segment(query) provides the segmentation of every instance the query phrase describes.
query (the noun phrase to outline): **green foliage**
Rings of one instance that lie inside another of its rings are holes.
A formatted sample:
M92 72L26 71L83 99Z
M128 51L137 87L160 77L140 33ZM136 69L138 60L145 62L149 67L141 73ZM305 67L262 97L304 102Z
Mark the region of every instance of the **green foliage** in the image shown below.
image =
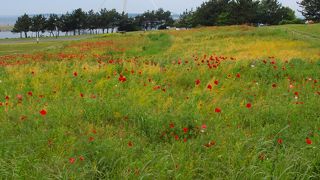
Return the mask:
M26 39L27 37L27 33L30 29L32 24L31 19L27 14L22 15L24 16L19 17L14 26L13 32L24 32L25 36Z
M36 36L39 37L39 32L41 32L39 31L44 32L46 27L45 28L46 22L46 18L44 16L40 15L36 15L31 18L32 25L30 29L31 31L36 32Z
M74 36L75 34L75 30L78 30L78 35L80 35L80 33L81 29L85 29L86 27L86 13L80 8L75 10L71 13L70 19L71 17L71 22L74 27Z
M165 29L167 25L168 26L169 26L173 25L174 21L171 16L171 12L169 11L164 11L161 7L160 9L151 11L144 12L144 13L135 17L135 20L140 27L142 29L146 29L144 30L150 29L154 29L158 28L161 29Z
M53 32L54 31L57 29L58 29L59 25L59 19L58 15L54 14L50 14L49 17L45 23L45 29L50 32L50 36L53 35L54 35Z
M174 24L178 27L181 27L190 28L194 26L193 13L193 11L189 11L187 10L185 11L180 15L179 20Z
M135 31L139 30L139 27L135 20L132 18L128 17L128 14L123 14L121 17L121 18L118 25L118 30L121 31Z
M283 20L279 22L280 25L291 24L305 24L304 20L297 18L298 19L290 20Z
M96 29L100 26L99 21L99 14L94 12L95 11L91 10L87 13L86 25L88 29L92 31Z
M300 6L302 9L302 11L301 11L304 17L308 20L312 20L316 22L320 22L320 1L318 0L301 0L303 1L299 2Z
M115 27L120 25L121 21L125 18L123 16L114 9L110 10L108 10L106 8L102 9L101 8L99 15L97 15L98 17L97 23L99 28L103 29L103 34L105 29L107 29L107 32L109 32L109 28L112 28L112 32L113 32Z
M250 24L256 24L261 23L265 24L276 25L283 21L289 21L294 22L295 16L294 11L288 7L284 7L276 0L237 0L233 1L229 0L209 0L211 1L204 2L195 12L187 11L182 14L179 23L178 21L178 26L183 27L187 27L201 25L207 26L220 25Z

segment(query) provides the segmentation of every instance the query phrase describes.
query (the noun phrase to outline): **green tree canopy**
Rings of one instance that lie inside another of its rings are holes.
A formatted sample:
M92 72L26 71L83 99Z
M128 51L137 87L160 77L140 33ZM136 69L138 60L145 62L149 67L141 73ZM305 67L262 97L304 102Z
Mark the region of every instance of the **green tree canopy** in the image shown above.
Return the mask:
M302 0L299 4L302 9L301 14L308 20L312 20L318 22L320 22L320 0Z
M13 32L24 32L25 36L26 39L28 37L27 34L31 27L32 23L31 18L26 14L22 15L24 16L19 17L14 26Z
M30 30L34 32L36 32L36 36L39 37L40 30L42 32L46 31L45 30L46 22L46 18L42 15L36 15L32 17L31 20L32 23L30 24L32 24Z

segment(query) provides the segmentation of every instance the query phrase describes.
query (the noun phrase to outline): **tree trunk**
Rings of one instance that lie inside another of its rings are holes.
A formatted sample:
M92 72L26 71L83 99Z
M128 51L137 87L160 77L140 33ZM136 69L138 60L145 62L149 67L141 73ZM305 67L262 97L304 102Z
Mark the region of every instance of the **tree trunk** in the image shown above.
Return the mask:
M104 34L105 29L103 27L102 32Z
M80 35L80 29L78 29L78 35Z
M73 33L74 37L76 34L76 30L74 30Z
M107 28L107 33L109 33L109 28Z
M25 33L25 38L27 38L27 32L25 30L24 35Z
M22 38L22 32L20 32L20 38Z

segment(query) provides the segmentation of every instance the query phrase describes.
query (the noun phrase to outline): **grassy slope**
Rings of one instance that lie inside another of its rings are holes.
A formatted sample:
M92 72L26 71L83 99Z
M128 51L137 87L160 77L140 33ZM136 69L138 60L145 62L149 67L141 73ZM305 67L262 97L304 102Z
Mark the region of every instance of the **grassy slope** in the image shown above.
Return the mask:
M0 54L38 52L32 58L22 57L6 60L13 63L23 59L27 65L0 67L0 102L6 103L5 96L11 96L7 106L0 106L0 176L17 178L23 176L38 178L117 178L149 178L153 177L185 179L198 178L233 178L238 179L271 177L284 178L319 178L320 166L319 141L319 85L313 81L320 80L320 41L317 40L319 25L311 26L283 26L256 28L242 26L236 27L203 28L184 31L143 32L101 36L77 42L52 42L40 43L35 51L35 43L0 45ZM206 64L200 63L206 54L206 60L213 54L237 58L237 60L223 60L217 69L209 69ZM126 76L127 81L123 83L118 82L119 72ZM46 109L48 113L45 117L39 114L40 109ZM110 64L110 60L123 59L127 61ZM23 99L20 104L16 98L17 94L23 94ZM305 142L306 137L311 138L313 144L308 146ZM275 56L274 64L270 64L269 56ZM202 123L208 127L204 132L200 131ZM205 147L211 141L217 143L209 148ZM69 158L76 158L76 162L70 165ZM195 85L196 78L201 80L200 85ZM221 109L222 113L214 113L217 107ZM207 89L208 83L214 86L212 90ZM246 108L246 103L251 103L253 108ZM279 138L284 140L281 145L276 142ZM298 92L298 99L294 99L294 92ZM267 59L269 63L263 64L262 59ZM184 127L189 129L187 133L182 132ZM175 128L170 128L169 123L174 123ZM26 92L32 92L34 96L28 96ZM219 81L219 85L213 85L215 80ZM65 58L61 53L71 55ZM79 76L72 76L75 71ZM295 88L288 88L291 83ZM180 140L174 139L177 134ZM241 78L235 77L239 73ZM85 158L82 162L80 156Z

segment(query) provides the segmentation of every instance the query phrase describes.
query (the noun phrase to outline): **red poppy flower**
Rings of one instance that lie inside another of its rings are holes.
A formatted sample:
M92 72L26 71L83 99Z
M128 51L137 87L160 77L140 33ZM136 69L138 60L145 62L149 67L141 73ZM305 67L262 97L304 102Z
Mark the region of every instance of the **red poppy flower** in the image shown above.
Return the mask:
M247 108L251 108L252 104L251 106L251 103L247 103L246 106Z
M202 129L206 129L207 127L206 123L205 125L204 123L201 127Z
M283 141L280 137L277 141L278 144L282 144L283 142Z
M130 147L134 146L133 145L133 144L130 140L128 143L129 148Z
M184 137L183 142L187 142L187 138L185 138Z
M299 96L299 93L297 92L294 93L295 96Z
M273 85L272 83L272 87L275 88L278 86L274 83Z
M40 112L41 115L44 116L48 113L47 112L46 110L42 109Z
M80 97L84 97L84 94L82 93L80 93Z
M215 108L215 112L217 113L221 113L221 109L219 108Z
M5 99L8 100L10 99L9 96L6 96Z
M241 77L240 73L237 73L236 77L239 78Z
M33 96L33 94L31 91L29 92L28 93L29 96Z
M219 83L218 79L217 81L216 79L214 82L215 85L218 85Z
M157 90L161 88L159 85L158 86L154 86L153 89L153 90Z
M312 144L311 138L310 140L307 136L306 141L306 143L310 145Z
M79 73L75 72L73 74L75 77L79 75L77 74Z
M184 127L186 128L183 128L184 133L187 133L188 132L188 128Z
M209 148L210 147L215 145L217 143L214 141L210 141L209 143L205 144L204 145L204 146Z
M80 161L84 161L86 159L82 156L79 157Z
M170 128L174 128L174 124L172 123L169 124Z
M88 141L89 139L89 142L93 142L94 141L94 137L89 137Z
M195 82L196 85L199 85L200 84L200 80L198 78Z
M177 135L175 135L175 140L179 140L179 136Z
M210 84L206 87L210 90L212 90L212 85Z
M92 133L95 134L98 132L94 129L92 129Z
M119 75L121 76L117 79L121 82L125 82L126 81L126 77L122 75Z
M70 164L74 164L76 160L75 158L69 158L69 162Z
M19 101L22 101L23 96L19 94L18 93L17 98Z

